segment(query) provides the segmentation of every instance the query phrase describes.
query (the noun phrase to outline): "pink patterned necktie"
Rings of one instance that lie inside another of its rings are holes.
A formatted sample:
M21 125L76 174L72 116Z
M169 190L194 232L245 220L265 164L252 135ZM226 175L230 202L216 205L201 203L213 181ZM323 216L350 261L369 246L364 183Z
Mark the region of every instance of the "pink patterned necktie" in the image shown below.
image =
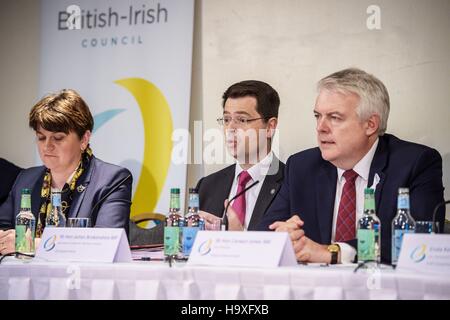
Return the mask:
M355 181L358 175L355 171L351 170L346 170L343 175L345 179L345 184L344 184L340 201L339 206L336 228L335 241L338 242L343 242L355 239L356 237L356 192Z
M244 226L245 217L246 211L246 200L245 193L235 199L232 205L232 207L236 213L242 226ZM240 193L241 191L245 189L247 183L252 179L248 172L246 171L242 171L239 176L238 181L238 186L236 194Z

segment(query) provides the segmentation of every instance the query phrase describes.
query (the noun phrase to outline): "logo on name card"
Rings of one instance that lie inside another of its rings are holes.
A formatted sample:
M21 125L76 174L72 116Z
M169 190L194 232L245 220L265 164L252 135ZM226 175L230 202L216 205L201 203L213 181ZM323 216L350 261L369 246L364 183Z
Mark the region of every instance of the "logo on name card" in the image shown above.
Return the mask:
M410 255L410 259L416 263L420 263L422 261L426 258L426 250L427 248L425 244L423 244L416 247L415 248L411 253Z
M53 235L44 242L44 247L45 251L49 252L50 251L54 249L56 245L56 243L59 239L58 235Z
M203 256L209 254L211 251L211 249L213 241L212 239L208 239L201 244L200 245L198 249L198 252Z

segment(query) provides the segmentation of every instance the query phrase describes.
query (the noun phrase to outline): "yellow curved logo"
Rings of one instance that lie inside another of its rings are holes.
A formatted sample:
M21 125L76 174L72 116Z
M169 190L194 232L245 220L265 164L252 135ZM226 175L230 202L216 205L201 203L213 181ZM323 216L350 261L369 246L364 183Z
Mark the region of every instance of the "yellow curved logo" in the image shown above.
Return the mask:
M127 78L114 81L129 91L135 99L140 109L144 126L144 153L141 172L132 203L130 216L132 217L139 214L153 212L157 204L165 182L170 165L172 146L172 142L171 137L173 129L173 125L170 107L161 91L153 84L145 79L137 78Z
M202 256L206 255L210 253L212 249L213 240L211 239L209 239L200 244L198 251Z
M424 260L426 256L427 246L424 244L418 246L411 252L410 257L414 262L418 263Z

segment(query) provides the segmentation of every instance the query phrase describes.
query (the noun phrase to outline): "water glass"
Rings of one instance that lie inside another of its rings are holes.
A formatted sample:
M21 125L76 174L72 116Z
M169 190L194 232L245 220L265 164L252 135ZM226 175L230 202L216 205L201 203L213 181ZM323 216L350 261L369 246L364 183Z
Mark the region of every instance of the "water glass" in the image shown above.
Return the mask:
M431 221L416 221L415 228L415 233L427 233L429 234L433 232L433 222Z
M90 222L90 218L69 218L68 221L68 227L73 228L86 228L91 227Z

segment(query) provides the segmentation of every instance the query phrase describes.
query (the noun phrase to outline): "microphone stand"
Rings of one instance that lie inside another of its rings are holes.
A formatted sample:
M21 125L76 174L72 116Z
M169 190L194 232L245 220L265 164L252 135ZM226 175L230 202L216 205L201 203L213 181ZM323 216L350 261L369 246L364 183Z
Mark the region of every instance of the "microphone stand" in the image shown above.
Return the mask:
M230 205L232 201L233 201L237 198L245 193L259 183L259 180L257 180L249 186L247 187L243 190L230 199L228 201L227 206L226 206L221 219L223 227L221 227L222 230L222 228L224 229L223 231L229 230L228 229L228 225L227 212Z
M437 212L441 207L446 205L450 203L450 200L445 201L441 202L434 208L432 222L433 224L432 229L433 233L436 233L436 218ZM437 233L441 232L440 231L439 224L437 228ZM445 222L445 211L444 213L444 224Z

